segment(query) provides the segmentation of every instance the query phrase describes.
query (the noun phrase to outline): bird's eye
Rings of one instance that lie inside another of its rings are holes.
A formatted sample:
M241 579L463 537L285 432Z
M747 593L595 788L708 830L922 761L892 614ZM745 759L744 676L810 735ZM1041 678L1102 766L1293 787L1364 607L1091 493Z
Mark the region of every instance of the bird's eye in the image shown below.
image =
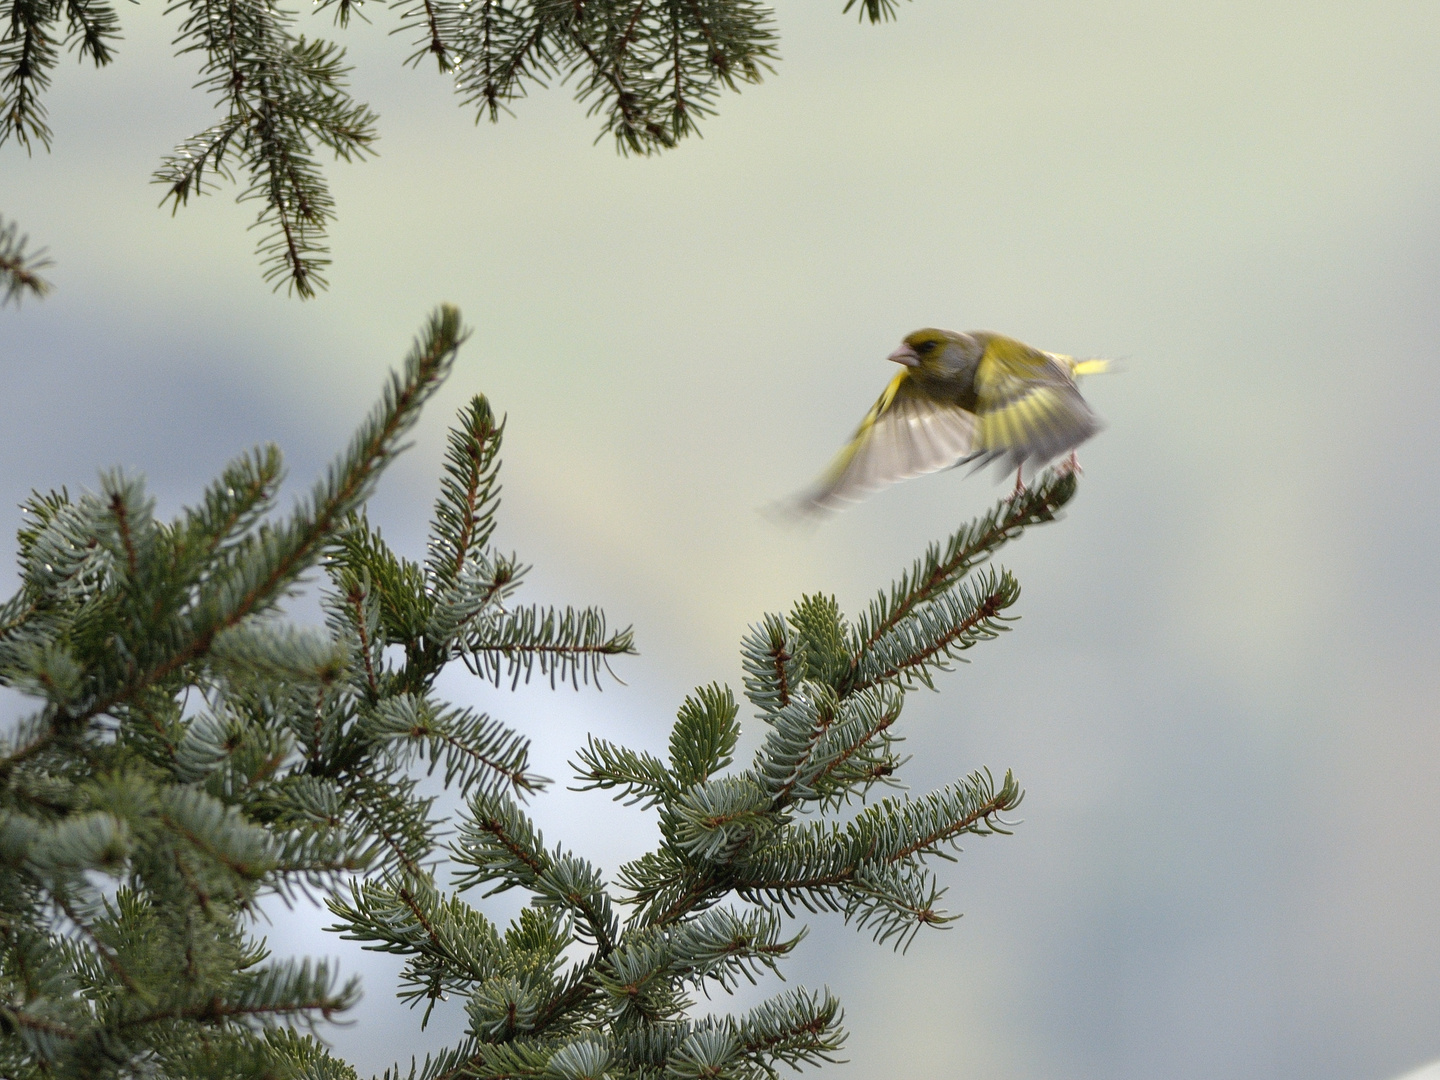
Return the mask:
M915 347L916 352L922 354L927 354L935 349L937 343L931 339L917 344Z

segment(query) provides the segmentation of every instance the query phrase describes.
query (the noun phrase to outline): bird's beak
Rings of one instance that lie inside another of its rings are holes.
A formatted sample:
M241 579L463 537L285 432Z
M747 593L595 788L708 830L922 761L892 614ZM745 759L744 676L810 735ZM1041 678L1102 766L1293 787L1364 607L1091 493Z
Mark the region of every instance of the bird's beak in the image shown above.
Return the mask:
M919 356L912 346L903 342L902 345L889 355L888 359L907 367L913 367L919 365Z

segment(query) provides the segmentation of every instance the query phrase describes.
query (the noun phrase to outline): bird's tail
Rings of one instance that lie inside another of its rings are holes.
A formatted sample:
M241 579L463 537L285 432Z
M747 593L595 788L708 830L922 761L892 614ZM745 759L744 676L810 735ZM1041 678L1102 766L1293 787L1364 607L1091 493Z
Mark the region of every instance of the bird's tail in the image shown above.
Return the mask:
M1082 360L1068 358L1072 376L1078 379L1085 375L1105 373L1112 370L1113 366L1111 361L1103 358L1089 358Z
M1047 355L1068 370L1072 378L1077 380L1082 376L1094 374L1099 374L1115 370L1115 366L1110 360L1099 358L1091 358L1079 359L1065 354L1047 353Z

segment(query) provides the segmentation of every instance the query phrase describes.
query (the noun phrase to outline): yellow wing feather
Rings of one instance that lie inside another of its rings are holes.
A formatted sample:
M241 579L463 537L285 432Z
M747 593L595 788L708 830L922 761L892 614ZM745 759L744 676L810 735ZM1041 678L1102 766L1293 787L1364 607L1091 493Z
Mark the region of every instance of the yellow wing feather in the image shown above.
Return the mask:
M1039 465L1073 449L1100 428L1099 422L1075 386L1075 374L1104 371L1105 361L1077 361L1070 357L1042 352L1013 339L997 335L990 340L976 370L976 385L978 421L973 458L981 465L997 460L1011 470L1032 462Z

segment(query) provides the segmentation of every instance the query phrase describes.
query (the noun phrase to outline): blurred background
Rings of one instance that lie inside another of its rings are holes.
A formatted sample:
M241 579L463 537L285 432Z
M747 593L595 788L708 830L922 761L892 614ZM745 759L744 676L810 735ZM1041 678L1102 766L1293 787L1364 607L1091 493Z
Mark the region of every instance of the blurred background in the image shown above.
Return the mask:
M190 502L230 456L262 440L283 447L297 491L337 452L436 302L455 301L475 330L453 377L371 508L400 552L419 558L450 418L478 390L508 415L500 544L530 561L529 600L603 605L614 624L634 623L640 651L600 693L533 687L512 696L457 676L444 689L526 730L555 789L531 805L545 832L613 870L651 842L650 819L564 787L585 733L660 749L681 698L699 682L740 683L738 642L748 623L822 589L853 613L925 548L1004 494L991 478L952 473L911 481L809 531L778 527L756 511L810 481L894 372L883 357L919 325L997 329L1052 351L1120 358L1122 370L1084 387L1109 427L1081 452L1086 476L1067 517L1003 553L1024 586L1016 629L907 704L908 785L923 793L977 767L1013 768L1027 791L1017 835L979 840L940 872L964 920L896 955L828 918L815 917L790 981L832 988L847 1005L850 1062L825 1076L1386 1080L1440 1057L1440 680L1437 297L1440 280L1440 8L1429 2L915 2L886 27L861 26L834 0L778 0L782 64L764 84L725 98L699 139L655 160L619 159L563 87L535 93L499 126L476 125L433 69L402 70L409 46L382 13L342 34L321 17L303 29L349 45L357 94L381 114L380 158L327 168L338 204L329 292L307 304L269 293L232 188L170 217L147 178L165 151L212 120L158 4L124 8L126 40L112 69L63 68L49 97L54 153L0 149L1 209L52 251L54 295L0 313L0 530L11 535L30 488L93 486L100 465L143 470L166 512ZM393 997L395 964L320 933L325 913L274 907L267 932L277 951L336 956L367 988L353 1025L328 1034L364 1073L446 1044L465 1024L457 1003L425 1030Z

